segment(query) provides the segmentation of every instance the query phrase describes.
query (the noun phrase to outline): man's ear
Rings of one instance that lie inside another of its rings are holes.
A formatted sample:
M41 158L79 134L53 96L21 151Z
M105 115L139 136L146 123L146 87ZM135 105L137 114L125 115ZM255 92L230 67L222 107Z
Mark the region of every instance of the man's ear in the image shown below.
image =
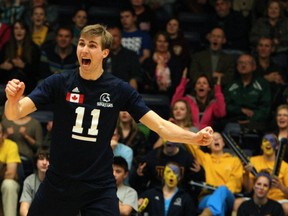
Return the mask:
M110 51L108 50L110 49L104 49L102 52L103 58L106 58L108 56Z
M129 171L125 171L125 176L124 174L125 179L126 179L129 173Z

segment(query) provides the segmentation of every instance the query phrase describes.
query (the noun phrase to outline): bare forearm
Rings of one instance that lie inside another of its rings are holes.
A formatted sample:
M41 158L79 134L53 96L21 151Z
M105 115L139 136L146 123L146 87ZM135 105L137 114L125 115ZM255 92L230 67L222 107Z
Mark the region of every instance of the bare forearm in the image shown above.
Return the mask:
M12 102L8 100L7 100L5 104L5 115L8 120L15 120L20 118L21 117L20 113L21 114L19 103L20 102L14 102L14 101Z
M29 114L34 111L36 111L36 108L34 104L31 100L30 98L26 97L18 101L16 100L7 100L5 104L5 116L6 116L8 120L16 120Z
M30 208L30 203L26 202L21 202L20 207L20 216L27 216L29 208Z
M147 127L155 132L163 139L173 142L191 144L203 145L207 145L211 143L213 139L212 138L213 129L211 127L207 127L203 129L196 133L186 130L169 121L165 120L158 115L158 114L153 111L150 111L144 115L140 120L140 122L147 126Z
M195 142L196 134L190 131L186 130L185 130L182 128L169 121L164 120L162 124L164 124L163 125L159 127L159 129L157 133L163 138L166 140L173 141L171 142L185 143L190 144Z
M119 203L119 207L120 213L121 216L129 216L131 214L132 210L133 210L131 206L127 205L123 205L120 201Z

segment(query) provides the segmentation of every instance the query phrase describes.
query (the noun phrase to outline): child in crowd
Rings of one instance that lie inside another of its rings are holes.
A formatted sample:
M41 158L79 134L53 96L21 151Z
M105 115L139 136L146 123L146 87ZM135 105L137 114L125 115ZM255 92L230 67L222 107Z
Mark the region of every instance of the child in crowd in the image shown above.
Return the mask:
M120 215L130 215L134 211L138 212L138 203L137 205L138 196L137 192L132 188L123 184L124 181L128 175L128 165L126 161L123 157L119 156L115 156L114 158L113 167L113 173L116 181L117 187L117 196L119 200L119 205Z
M36 172L30 175L25 179L23 188L20 200L20 216L27 216L29 208L34 197L41 183L44 179L49 165L49 148L45 146L41 146L38 150L35 157L36 168L37 168Z
M164 185L159 188L153 188L144 192L144 193L140 195L140 199L138 200L140 211L146 212L150 215L164 216L191 216L196 215L196 210L193 202L191 198L187 192L178 187L178 184L181 179L181 174L180 167L177 163L173 162L168 162L164 169L163 175L163 179Z

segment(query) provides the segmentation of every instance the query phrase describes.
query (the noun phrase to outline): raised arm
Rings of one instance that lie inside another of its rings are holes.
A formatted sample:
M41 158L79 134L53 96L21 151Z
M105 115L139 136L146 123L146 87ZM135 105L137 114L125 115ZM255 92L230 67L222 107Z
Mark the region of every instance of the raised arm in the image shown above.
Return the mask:
M149 128L154 131L161 137L166 140L173 142L192 144L201 145L199 146L207 145L211 144L212 140L213 130L211 127L206 127L198 132L196 133L183 129L175 124L162 118L156 113L154 111L150 111L144 115L140 120L140 122L147 126Z
M13 79L7 83L5 90L6 94L7 100L5 104L5 116L10 120L15 120L25 116L37 110L36 109L35 105L33 102L30 98L26 97L23 98L23 94L25 89L25 84L17 79Z

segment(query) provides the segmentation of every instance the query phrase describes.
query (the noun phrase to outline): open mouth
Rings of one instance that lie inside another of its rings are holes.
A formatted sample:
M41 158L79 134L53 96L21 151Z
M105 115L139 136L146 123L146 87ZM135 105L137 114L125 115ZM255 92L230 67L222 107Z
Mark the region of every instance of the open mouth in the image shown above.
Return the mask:
M82 59L82 65L90 65L91 64L91 60L89 59Z
M216 147L219 147L221 145L218 143L214 143L215 148Z
M199 92L203 92L206 91L202 88L199 88L198 91Z

